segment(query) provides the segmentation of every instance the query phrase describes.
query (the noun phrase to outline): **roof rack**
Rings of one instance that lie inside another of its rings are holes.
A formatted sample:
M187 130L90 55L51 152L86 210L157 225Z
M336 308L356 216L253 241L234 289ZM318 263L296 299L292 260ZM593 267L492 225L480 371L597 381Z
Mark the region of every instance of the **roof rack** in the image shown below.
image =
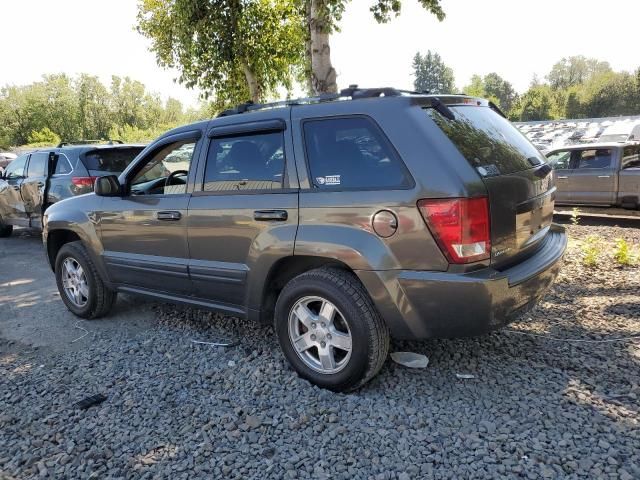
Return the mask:
M260 110L274 108L327 102L345 99L356 99L380 97L400 96L404 94L429 94L427 90L422 92L403 90L388 87L376 88L359 88L358 85L349 85L349 87L335 94L323 94L316 96L287 100L269 103L254 103L250 101L239 105L234 108L228 109L221 112L217 117L222 117Z
M94 140L86 140L64 141L60 142L57 146L57 148L61 148L65 146L76 145L98 144L105 142L109 145L120 144L125 143L121 140L117 140L109 139L105 140L96 139Z

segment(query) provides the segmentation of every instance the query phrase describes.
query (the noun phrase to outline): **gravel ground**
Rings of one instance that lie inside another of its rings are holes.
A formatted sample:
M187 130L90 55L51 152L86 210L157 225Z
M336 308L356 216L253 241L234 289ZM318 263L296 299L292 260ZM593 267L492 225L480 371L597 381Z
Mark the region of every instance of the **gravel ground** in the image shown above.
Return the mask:
M247 325L226 316L168 306L155 306L156 325L136 335L95 330L90 321L79 324L89 331L84 347L61 353L0 342L0 478L360 478L400 479L423 478L640 478L640 341L610 341L640 333L640 266L617 268L605 243L622 236L639 247L639 229L570 225L571 243L563 272L545 301L524 319L507 330L479 338L395 343L391 350L410 350L426 354L431 362L425 370L409 370L388 361L379 376L355 394L343 395L321 390L298 378L282 359L271 327ZM604 238L598 268L583 267L581 242L589 234ZM72 403L93 393L104 393L107 401L86 410L73 409ZM192 344L191 339L215 341L240 340L238 346L227 348ZM473 374L473 379L458 379L455 374Z

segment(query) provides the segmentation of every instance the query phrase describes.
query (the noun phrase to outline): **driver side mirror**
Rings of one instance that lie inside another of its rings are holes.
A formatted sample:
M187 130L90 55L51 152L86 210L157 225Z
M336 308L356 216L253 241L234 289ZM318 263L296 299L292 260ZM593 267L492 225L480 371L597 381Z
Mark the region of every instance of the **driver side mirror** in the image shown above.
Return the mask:
M99 177L95 180L94 187L94 193L98 196L119 196L121 193L121 186L118 179L117 175L108 175Z

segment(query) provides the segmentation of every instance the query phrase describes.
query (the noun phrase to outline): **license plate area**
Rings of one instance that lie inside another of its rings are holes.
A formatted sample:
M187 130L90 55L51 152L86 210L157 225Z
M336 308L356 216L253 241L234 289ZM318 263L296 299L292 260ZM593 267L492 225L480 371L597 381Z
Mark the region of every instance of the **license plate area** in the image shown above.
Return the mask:
M516 241L518 248L524 248L540 240L548 231L553 219L554 201L556 188L555 187L547 192L517 205L516 210Z

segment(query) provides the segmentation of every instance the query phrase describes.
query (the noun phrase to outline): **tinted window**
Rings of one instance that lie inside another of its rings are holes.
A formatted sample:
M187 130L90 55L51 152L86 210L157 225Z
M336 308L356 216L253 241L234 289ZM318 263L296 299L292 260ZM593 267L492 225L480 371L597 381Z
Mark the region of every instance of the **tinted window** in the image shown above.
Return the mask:
M7 179L13 179L20 178L24 176L24 172L26 161L29 155L25 155L16 158L7 166L5 171L5 175Z
M111 149L103 148L86 152L81 158L86 168L92 173L91 171L109 172L115 174L121 173L143 149L143 147L128 147L124 148L115 148Z
M544 157L527 139L523 134L508 121L488 107L468 106L451 106L450 109L455 116L455 120L450 120L431 108L424 109L448 137L467 160L472 165L483 175L503 175L529 169L544 162Z
M27 177L41 177L45 175L46 167L49 155L49 152L37 152L32 154L28 164L27 171Z
M65 154L59 154L54 174L67 174L72 171L72 167L70 162Z
M162 146L152 154L146 157L132 181L132 193L137 195L146 194L186 194L186 185L191 162L196 143L194 140L183 140Z
M611 164L612 149L590 149L576 152L577 158L577 168L581 169L590 168L598 168L596 169L608 168Z
M304 123L304 136L309 167L313 184L317 188L398 188L409 186L411 182L405 167L381 132L370 119L359 117L308 121Z
M570 165L571 157L571 151L560 151L549 155L547 158L550 165L555 169L569 169Z
M212 139L209 148L205 173L204 186L204 191L270 190L282 188L284 177L284 149L283 132L268 133Z
M634 146L632 147L625 147L623 152L622 169L631 168L640 168L640 146Z

